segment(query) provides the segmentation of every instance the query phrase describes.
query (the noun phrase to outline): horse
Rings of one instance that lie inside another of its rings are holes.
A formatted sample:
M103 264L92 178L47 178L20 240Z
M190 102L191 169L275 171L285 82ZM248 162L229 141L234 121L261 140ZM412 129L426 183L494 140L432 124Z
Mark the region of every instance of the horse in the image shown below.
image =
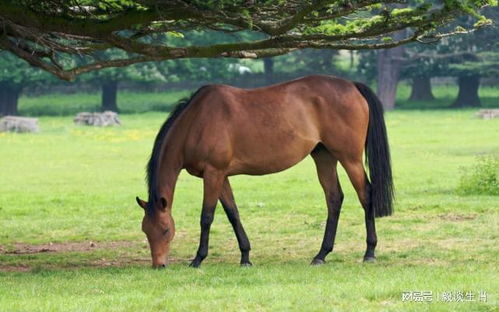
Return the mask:
M209 235L216 205L219 200L235 232L241 254L240 264L245 267L252 265L249 258L250 242L242 224L229 180L230 176L242 174L261 175L275 173L292 167L310 154L314 161L319 181L324 191L328 213L322 245L310 264L317 265L325 263L325 258L333 249L340 212L344 196L338 179L337 168L338 162L343 166L356 192L364 210L367 246L363 260L367 262L376 261L375 248L377 244L375 217L392 215L393 187L390 155L382 104L371 89L362 83L349 81L331 76L313 75L282 83L254 89L243 89L225 85L208 85L200 88L188 99L181 100L161 127L155 139L150 159L147 165L148 202L136 197L137 204L144 209L142 228L150 246L153 267L157 268L166 266L172 240L175 234L175 225L172 216L172 206L176 182L181 170L186 169L189 174L203 179L203 197L200 224L201 231L198 251L189 266L199 267L208 254ZM365 150L365 163L369 169L369 178L364 168L363 155Z

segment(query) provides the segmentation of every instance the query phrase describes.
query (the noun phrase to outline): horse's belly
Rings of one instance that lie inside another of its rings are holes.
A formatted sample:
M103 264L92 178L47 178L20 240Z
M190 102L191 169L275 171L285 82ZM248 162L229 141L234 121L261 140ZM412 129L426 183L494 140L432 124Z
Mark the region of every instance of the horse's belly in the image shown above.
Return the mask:
M245 152L236 153L233 158L228 169L228 175L244 174L255 175L264 175L279 172L289 168L295 165L306 157L314 148L318 144L318 140L295 140L292 142L260 142L259 146Z

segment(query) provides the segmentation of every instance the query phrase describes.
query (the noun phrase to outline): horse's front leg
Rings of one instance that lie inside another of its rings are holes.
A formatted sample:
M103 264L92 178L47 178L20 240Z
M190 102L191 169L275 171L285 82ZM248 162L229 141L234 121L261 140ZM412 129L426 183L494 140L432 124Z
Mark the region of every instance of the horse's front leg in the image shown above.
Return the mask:
M199 267L201 263L206 257L208 253L209 235L210 228L214 218L214 214L217 202L220 195L225 177L225 174L221 171L210 168L211 169L205 169L203 177L204 190L204 194L201 217L200 222L201 230L199 247L196 255L190 265L192 267Z

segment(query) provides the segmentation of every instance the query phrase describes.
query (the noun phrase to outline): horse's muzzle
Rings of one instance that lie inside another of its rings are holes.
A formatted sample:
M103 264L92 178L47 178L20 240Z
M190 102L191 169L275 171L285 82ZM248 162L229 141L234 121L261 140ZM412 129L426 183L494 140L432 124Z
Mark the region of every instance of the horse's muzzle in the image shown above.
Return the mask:
M154 268L152 269L163 269L167 267L167 264L159 264L151 266Z

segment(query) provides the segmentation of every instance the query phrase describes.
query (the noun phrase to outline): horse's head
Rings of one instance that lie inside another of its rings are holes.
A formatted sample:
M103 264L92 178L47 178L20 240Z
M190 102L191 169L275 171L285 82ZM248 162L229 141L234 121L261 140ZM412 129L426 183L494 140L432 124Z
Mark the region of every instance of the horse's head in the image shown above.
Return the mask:
M142 223L142 231L146 234L150 247L153 267L158 268L165 267L167 264L168 256L170 248L170 244L175 234L175 226L174 221L171 215L171 211L168 207L166 200L162 198L157 202L154 208L155 209L154 213L148 213L148 203L136 197L138 205L144 209L145 213Z

